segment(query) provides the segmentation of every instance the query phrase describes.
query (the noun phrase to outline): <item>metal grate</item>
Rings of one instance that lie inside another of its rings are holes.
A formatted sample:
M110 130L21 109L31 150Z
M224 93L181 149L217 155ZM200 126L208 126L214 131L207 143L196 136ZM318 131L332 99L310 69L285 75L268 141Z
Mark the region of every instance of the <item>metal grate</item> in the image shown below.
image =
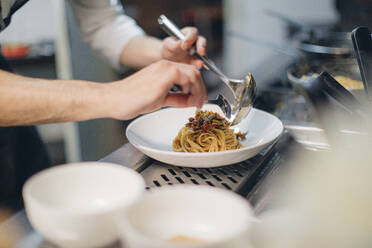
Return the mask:
M280 149L278 144L283 142L284 137L280 137L276 142L254 157L246 161L234 165L212 168L199 168L177 167L154 160L150 160L146 167L142 168L141 172L150 190L151 187L160 187L164 185L185 184L189 184L206 185L228 189L246 195L249 193L249 188L253 188L259 177L263 177L267 169L274 166L280 159L280 155L278 151Z

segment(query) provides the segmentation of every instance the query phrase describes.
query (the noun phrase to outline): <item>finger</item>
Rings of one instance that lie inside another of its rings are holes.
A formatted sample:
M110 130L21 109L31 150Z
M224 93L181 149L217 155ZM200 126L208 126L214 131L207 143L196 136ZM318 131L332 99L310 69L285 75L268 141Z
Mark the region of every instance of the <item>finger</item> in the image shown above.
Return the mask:
M187 103L191 106L196 106L199 108L201 108L202 107L204 95L203 94L203 89L202 85L203 85L202 79L199 71L195 72L195 70L191 72L190 81L192 85L190 93L190 97L188 100L189 102Z
M204 62L202 60L196 59L192 59L194 60L191 60L190 64L194 65L196 67L200 70L203 66Z
M190 84L185 84L181 86L182 93L186 95L190 94L190 87L191 89Z
M194 69L193 71L194 75L192 79L193 79L193 85L194 83L197 88L196 89L197 96L196 105L200 108L201 108L205 98L206 98L206 90L205 85L202 78L200 70L196 70Z
M208 101L207 90L205 85L203 81L202 82L201 84L202 88L202 93L201 102L204 103Z
M191 48L193 44L197 41L198 37L198 30L194 27L185 27L187 28L183 28L182 31L185 35L185 40L182 44L182 46L181 48L186 51L187 49Z
M188 106L187 103L189 96L182 94L175 93L173 94L168 94L165 99L164 106L175 107L186 107Z
M167 37L169 38L164 39L163 44L164 44L164 48L169 51L173 53L179 50L181 50L182 41L175 39L177 38L171 37Z
M196 106L201 107L205 97L205 93L200 71L194 66L178 63L172 63L175 68L174 73L172 73L172 79L171 81L174 85L175 83L186 89L189 86L189 97L187 101L187 106Z
M206 49L207 41L205 37L201 36L199 36L196 44L197 50L197 51L200 55L205 56L206 54Z
M198 81L201 93L199 100L199 107L200 109L207 98L207 91L203 80L201 76L200 75L199 83Z

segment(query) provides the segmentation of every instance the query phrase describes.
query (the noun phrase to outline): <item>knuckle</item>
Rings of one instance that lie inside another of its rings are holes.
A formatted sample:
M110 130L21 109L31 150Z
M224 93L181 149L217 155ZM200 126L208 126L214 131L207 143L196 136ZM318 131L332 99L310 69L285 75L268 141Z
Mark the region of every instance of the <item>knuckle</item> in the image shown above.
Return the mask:
M163 60L158 61L157 64L157 65L162 68L166 68L171 67L171 62L167 60L162 59Z
M193 33L198 33L198 29L194 27L190 27L190 31Z
M169 71L173 78L178 78L180 77L180 73L179 69L175 66L171 66L169 70L171 71Z
M182 31L186 33L191 36L199 34L198 33L198 29L195 27L185 27Z
M199 81L200 77L201 79L201 74L199 70L195 69L194 68L191 72L191 76L190 76L193 82L195 82Z
M201 78L201 73L198 69L194 69L194 73L193 71L194 75L198 78Z
M194 84L195 83L198 82L198 78L196 74L193 73L190 78Z

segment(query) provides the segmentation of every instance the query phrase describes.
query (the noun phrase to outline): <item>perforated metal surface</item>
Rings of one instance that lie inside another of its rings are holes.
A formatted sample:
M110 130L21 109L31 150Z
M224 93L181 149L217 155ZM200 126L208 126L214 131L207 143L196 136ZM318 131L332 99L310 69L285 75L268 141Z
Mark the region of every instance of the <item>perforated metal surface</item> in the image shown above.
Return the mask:
M281 137L269 147L256 156L246 161L234 165L211 168L192 168L172 166L152 159L141 171L149 190L153 187L160 187L164 185L185 184L207 185L217 187L228 189L246 195L249 191L248 187L253 188L255 183L262 177L266 170L271 167L280 160L280 155L278 151L279 147L278 146L280 140L283 141L284 137Z

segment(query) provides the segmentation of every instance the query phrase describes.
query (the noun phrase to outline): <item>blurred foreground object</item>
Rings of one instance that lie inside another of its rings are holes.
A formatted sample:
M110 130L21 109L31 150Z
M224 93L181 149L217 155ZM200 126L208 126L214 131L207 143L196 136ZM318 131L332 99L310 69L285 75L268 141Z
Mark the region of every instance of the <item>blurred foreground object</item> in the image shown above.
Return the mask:
M286 174L277 182L275 189L275 199L272 208L261 216L262 222L255 230L254 240L256 248L271 248L275 247L296 248L306 248L315 247L320 248L336 247L340 248L353 247L372 247L372 196L371 192L372 186L372 169L371 165L372 157L372 138L370 134L372 130L372 126L369 121L368 128L364 134L344 136L336 136L332 135L333 145L330 151L310 155L302 153L296 154L296 158L291 163ZM334 126L334 118L328 118L326 123L327 128ZM341 119L351 127L351 120ZM329 113L330 117L338 114Z

